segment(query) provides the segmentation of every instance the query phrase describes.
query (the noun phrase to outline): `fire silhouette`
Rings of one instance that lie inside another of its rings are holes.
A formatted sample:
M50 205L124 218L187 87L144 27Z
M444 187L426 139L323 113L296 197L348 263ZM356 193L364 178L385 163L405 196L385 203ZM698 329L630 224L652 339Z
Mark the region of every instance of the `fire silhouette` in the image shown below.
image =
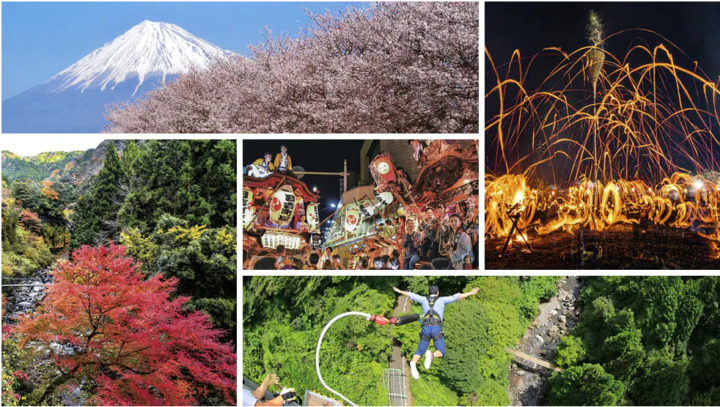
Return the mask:
M495 85L486 87L486 103L493 111L486 113L486 238L508 237L513 223L507 211L519 202L523 206L518 226L539 236L564 231L573 233L579 230L603 231L616 224L638 224L644 222L693 231L713 242L709 246L715 249L720 239L720 180L712 175L718 168L719 139L718 86L695 63L685 64L686 55L660 34L647 30L625 30L602 39L598 17L593 15L587 31L591 44L567 54L558 48L548 48L529 58L522 58L517 49L508 64L497 66L487 48L488 76ZM604 46L629 33L660 41L656 46L635 42L623 56L616 56ZM559 61L537 82L536 66L546 67L549 57Z

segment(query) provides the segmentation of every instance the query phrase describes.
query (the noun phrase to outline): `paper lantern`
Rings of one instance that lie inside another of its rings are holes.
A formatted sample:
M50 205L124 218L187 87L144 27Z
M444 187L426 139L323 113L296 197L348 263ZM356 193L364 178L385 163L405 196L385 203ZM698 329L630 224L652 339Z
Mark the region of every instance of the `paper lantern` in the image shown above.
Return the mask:
M353 208L346 211L345 216L345 231L352 232L356 229L360 222L361 216L360 210L356 208Z
M296 203L296 199L291 187L288 185L284 185L273 194L270 206L270 218L272 222L280 226L287 225L292 219Z
M392 193L385 187L385 188L378 187L373 190L375 197L379 202L383 204L388 205L393 202L394 198Z
M245 229L250 225L253 220L255 216L255 209L252 205L254 198L254 194L250 188L243 188L243 225Z
M360 209L362 213L362 215L368 217L372 217L375 213L375 208L374 206L369 200L365 199L360 204Z
M308 224L311 231L315 230L318 226L320 220L319 215L318 203L310 203L306 209L307 213L306 218Z
M396 182L397 178L396 170L390 158L386 155L383 154L376 157L370 164L371 172L375 179L376 184L385 184L391 182Z
M302 242L302 238L298 235L294 235L287 233L282 232L276 229L267 232L263 235L261 239L263 247L274 249L278 247L276 246L283 245L286 249L295 250L300 248Z

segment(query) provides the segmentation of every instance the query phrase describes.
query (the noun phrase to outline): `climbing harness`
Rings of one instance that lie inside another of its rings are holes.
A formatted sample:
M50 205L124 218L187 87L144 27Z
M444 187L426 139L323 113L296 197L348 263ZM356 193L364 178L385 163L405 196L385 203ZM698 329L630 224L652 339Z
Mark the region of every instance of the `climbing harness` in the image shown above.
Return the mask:
M436 295L430 295L426 297L429 305L429 309L423 316L422 326L432 326L437 325L442 326L442 321L440 315L434 310L434 306L436 301L439 297Z
M430 295L426 297L429 306L429 310L424 314L422 322L422 326L438 326L442 327L442 321L440 315L434 309L434 305L439 296L435 295ZM438 341L444 337L442 330L441 331L432 336L426 335L421 330L420 336L421 341L431 341L429 340Z

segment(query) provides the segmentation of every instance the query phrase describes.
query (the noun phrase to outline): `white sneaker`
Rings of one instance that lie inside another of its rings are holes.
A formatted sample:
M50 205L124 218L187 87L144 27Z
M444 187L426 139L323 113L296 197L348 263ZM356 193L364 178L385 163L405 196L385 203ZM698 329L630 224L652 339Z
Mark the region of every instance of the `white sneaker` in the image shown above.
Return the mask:
M418 373L416 362L411 361L410 363L411 371L411 375L414 379L418 380L419 378L419 371Z
M432 351L431 353L428 349L425 354L424 366L427 371L430 367L434 357Z

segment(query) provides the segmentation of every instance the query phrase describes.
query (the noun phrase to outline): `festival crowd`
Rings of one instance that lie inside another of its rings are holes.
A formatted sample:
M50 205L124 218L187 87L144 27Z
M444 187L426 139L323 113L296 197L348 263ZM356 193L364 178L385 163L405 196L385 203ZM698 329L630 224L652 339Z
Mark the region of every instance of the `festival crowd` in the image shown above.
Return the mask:
M329 247L321 248L314 244L305 214L301 214L293 224L277 225L270 219L267 205L259 204L260 209L254 222L256 226L283 229L294 229L304 237L299 249L290 250L281 245L272 250L260 250L252 255L244 249L244 268L287 270L299 269L314 270L450 270L477 269L479 264L479 196L475 193L467 199L455 203L447 208L441 204L437 206L427 205L422 211L407 215L403 210L385 211L384 215L376 214L372 216L371 240L336 248ZM257 160L249 167L248 174L255 177L267 176L274 172L292 173L292 162L284 145L273 161L271 153L266 153L263 158ZM408 196L413 186L403 168L397 167L397 180L392 184L400 196ZM262 194L256 194L255 200L265 199ZM253 235L252 231L246 230L246 234ZM422 154L415 159L422 160Z
M408 219L403 215L381 220L376 225L377 237L376 244L356 245L348 249L314 248L306 241L299 250L286 250L284 246L279 246L273 251L267 251L259 253L261 257L254 266L255 269L267 269L290 270L299 268L313 270L375 270L452 269L457 270L478 268L478 258L479 242L477 205L466 208L462 202L455 206L456 211L452 213L446 212L444 208L426 208L417 226L413 218ZM302 231L307 226L300 222L295 228ZM246 268L251 266L250 259L246 255Z

